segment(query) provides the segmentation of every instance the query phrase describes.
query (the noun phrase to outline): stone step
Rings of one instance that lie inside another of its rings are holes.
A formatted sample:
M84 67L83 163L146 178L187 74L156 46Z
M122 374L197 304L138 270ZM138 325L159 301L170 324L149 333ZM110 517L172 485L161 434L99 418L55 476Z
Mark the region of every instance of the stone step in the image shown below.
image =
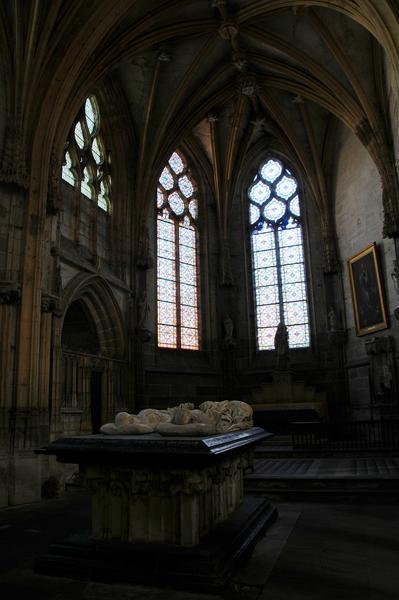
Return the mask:
M254 473L246 475L244 485L245 493L264 495L273 500L318 501L323 499L348 501L357 500L361 495L362 501L390 499L399 500L399 456L352 456L336 458L308 457L263 458L256 460Z

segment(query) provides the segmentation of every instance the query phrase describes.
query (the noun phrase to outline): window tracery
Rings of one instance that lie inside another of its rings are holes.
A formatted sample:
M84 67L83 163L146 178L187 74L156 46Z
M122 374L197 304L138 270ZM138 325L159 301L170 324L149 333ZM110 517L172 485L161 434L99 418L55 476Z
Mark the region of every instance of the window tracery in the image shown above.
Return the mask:
M259 350L274 349L274 338L277 326L281 321L286 324L289 335L289 347L294 348L304 348L310 345L309 319L300 202L297 181L291 172L279 159L272 157L262 163L248 190L253 282L255 301L257 344Z
M75 187L80 188L81 193L87 198L97 201L97 205L106 212L111 212L110 192L111 188L110 159L105 150L100 129L100 115L95 96L89 96L82 107L74 124L67 142L67 146L62 171L62 179Z
M162 172L158 182L156 203L157 217L157 312L158 346L162 348L177 348L191 350L199 350L200 342L199 330L198 249L198 201L195 183L180 152L174 152Z

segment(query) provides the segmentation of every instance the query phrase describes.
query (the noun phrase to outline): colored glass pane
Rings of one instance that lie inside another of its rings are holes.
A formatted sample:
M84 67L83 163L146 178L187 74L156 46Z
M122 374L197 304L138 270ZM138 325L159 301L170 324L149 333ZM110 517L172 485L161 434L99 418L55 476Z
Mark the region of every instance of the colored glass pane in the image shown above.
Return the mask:
M274 340L276 328L262 328L258 327L257 334L258 348L261 350L270 350L274 349Z
M85 113L86 121L88 128L90 134L93 134L96 127L97 121L96 112L94 104L91 98L87 98L86 102L85 103Z
M66 152L65 159L65 165L63 165L62 170L62 178L73 186L75 185L75 177L71 169L72 169L72 163L71 158L69 152Z
M79 148L83 149L85 145L84 137L82 127L80 121L78 121L75 126L75 131L74 129L75 135L75 139L79 147Z
M292 177L284 176L276 185L276 194L282 198L287 199L295 193L297 189L297 185L295 179Z
M97 201L98 205L102 210L107 211L108 209L107 195L107 191L104 182L101 182L100 185L100 192L99 192Z
M190 198L192 196L193 192L193 186L187 175L183 175L185 176L180 177L178 181L178 185L180 190L186 198Z
M97 137L93 139L92 144L92 151L94 159L96 163L97 164L101 164L103 161L103 154L101 149L100 148Z
M282 218L286 210L285 204L278 200L273 198L264 208L263 212L266 219L275 222Z
M189 219L197 219L198 207L197 199L193 197L195 187L184 161L176 151L169 160L169 166L163 169L159 181L163 189L159 187L157 191L157 241L158 315L158 346L163 347L199 350L199 310L198 301L197 230ZM161 329L161 325L173 325L173 331ZM176 321L171 322L172 312ZM168 318L168 322L161 320Z
M195 219L196 219L198 215L198 204L196 199L194 199L189 202L189 211L194 220Z
M169 160L169 164L177 175L183 172L184 168L184 164L181 158L178 153L174 152Z
M91 198L92 198L92 190L89 184L90 180L89 173L87 168L85 168L83 174L83 178L81 182L81 191L86 197Z
M274 336L279 322L285 322L289 330L289 347L308 347L310 342L307 297L299 200L297 192L297 183L293 175L279 160L269 159L260 166L254 181L248 190L248 206L251 235L253 278L255 302L256 325L258 348L261 350L274 349ZM259 209L253 203L263 205L262 215L258 217ZM264 220L260 229L259 224L260 217ZM263 197L267 188L267 200Z
M183 214L185 208L184 203L181 197L177 192L172 192L168 197L168 201L170 206L175 214L179 216Z
M176 327L160 324L158 324L158 346L166 348L172 348L176 347L177 339L177 331Z
M270 187L261 181L259 181L251 187L249 193L251 200L257 204L261 204L270 198L271 192Z
M163 203L164 203L164 195L160 188L157 188L157 206L158 208L162 207Z
M159 181L164 188L164 189L168 191L173 189L174 183L173 177L172 176L169 170L165 167L162 172Z
M261 177L271 183L272 183L282 174L283 168L280 162L272 159L270 159L261 167L260 171Z
M300 215L300 211L299 198L300 197L296 196L290 201L290 209L291 213L297 217L301 216Z

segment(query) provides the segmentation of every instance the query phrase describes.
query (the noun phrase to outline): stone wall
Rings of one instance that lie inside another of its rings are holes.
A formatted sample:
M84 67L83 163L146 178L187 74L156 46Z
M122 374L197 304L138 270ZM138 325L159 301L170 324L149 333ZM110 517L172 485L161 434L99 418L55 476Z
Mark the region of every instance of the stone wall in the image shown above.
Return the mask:
M340 133L336 175L335 198L335 215L339 249L342 265L343 290L346 322L348 336L346 350L346 366L352 416L359 419L379 416L370 406L376 401L375 392L370 386L371 370L370 358L366 350L366 344L373 336L383 337L392 336L397 342L399 338L397 322L393 314L393 309L397 301L391 275L395 258L395 245L393 239L382 238L383 224L382 187L378 171L367 151L347 128L342 127ZM389 316L389 328L361 337L356 336L352 301L347 260L373 242L376 242L381 262L382 276L386 294L387 308Z

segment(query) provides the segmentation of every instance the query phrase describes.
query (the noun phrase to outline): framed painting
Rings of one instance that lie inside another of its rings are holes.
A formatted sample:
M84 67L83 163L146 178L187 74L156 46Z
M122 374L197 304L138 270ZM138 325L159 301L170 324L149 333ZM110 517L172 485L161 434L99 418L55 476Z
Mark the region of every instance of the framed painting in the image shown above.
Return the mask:
M375 242L347 260L350 280L355 321L356 335L360 336L375 332L384 329L388 327L387 313L385 303L385 299L380 266L377 253L377 248Z

